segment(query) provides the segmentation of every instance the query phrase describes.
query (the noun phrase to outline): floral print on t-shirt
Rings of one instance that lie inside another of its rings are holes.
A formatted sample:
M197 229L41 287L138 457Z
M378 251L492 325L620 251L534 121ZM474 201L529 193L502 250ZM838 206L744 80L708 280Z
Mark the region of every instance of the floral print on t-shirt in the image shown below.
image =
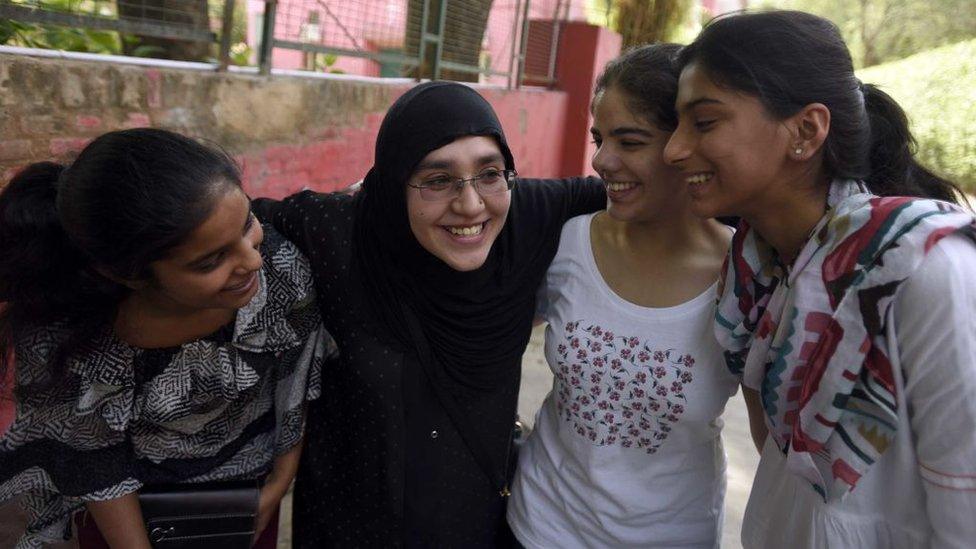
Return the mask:
M558 380L557 409L560 417L572 424L575 432L595 444L603 446L615 445L645 449L650 455L657 451L681 416L687 404L685 389L693 380L694 356L674 349L653 349L638 337L619 335L598 325L578 320L565 325L565 342L557 345L558 361L555 374Z

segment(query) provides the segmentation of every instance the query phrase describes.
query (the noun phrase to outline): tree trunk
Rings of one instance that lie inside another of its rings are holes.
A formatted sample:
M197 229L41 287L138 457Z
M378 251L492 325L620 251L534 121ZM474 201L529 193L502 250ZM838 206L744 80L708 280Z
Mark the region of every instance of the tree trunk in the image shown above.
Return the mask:
M470 66L476 68L480 66L481 47L493 0L430 0L426 29L429 34L437 34L441 9L445 3L447 11L444 28L441 60ZM406 22L405 55L416 56L420 50L423 8L424 0L409 0ZM409 73L410 77L434 78L433 67L436 56L436 43L428 42L425 46L423 66L418 67ZM440 78L452 80L476 82L480 76L476 73L472 73L441 69Z
M668 41L677 27L683 22L691 6L690 0L616 0L616 29L622 36L622 49L645 44L664 42Z
M197 29L209 30L208 0L128 0L118 3L119 18L135 19L150 22L160 22L183 25ZM202 61L211 56L211 44L207 42L180 40L140 35L135 35L138 41L123 41L123 52L128 55L138 54L139 49L154 57L166 59L192 61Z

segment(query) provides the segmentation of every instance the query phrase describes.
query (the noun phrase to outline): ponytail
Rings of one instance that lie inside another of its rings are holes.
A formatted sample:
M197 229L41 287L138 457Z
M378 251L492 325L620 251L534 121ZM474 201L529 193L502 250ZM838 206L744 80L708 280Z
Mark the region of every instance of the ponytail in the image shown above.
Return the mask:
M129 294L129 288L112 280L147 281L153 277L151 265L184 240L209 216L221 189L241 186L239 168L226 153L175 133L159 129L141 128L110 132L94 139L68 168L47 162L31 165L16 175L0 195L0 303L0 381L17 343L35 329L57 331L55 352L47 358L51 384L61 381L68 357L79 351L112 322L119 303Z
M869 189L880 196L917 196L958 203L962 192L951 182L938 176L920 164L916 160L917 143L910 131L908 118L903 110L892 97L872 84L863 84L861 88L871 130L869 156L870 172L864 179Z
M123 294L123 288L92 272L83 253L72 244L60 221L56 206L58 182L65 170L64 166L49 161L30 165L17 174L0 194L0 302L4 302L0 312L0 380L6 379L15 343L29 327L64 322L73 333L55 353L52 380L59 378L64 368L64 360L77 345L106 319Z

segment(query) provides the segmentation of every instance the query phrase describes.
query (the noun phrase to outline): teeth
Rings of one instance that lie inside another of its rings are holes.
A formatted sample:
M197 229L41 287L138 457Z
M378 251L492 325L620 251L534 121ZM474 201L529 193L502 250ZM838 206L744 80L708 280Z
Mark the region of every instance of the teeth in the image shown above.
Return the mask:
M689 183L704 183L712 178L712 174L707 174L701 173L703 174L697 174L687 177L686 180Z
M619 192L631 189L636 187L638 183L628 182L607 182L606 185L609 191Z
M471 236L476 235L481 233L483 228L483 224L476 225L465 227L448 227L448 229L451 233L455 235L466 236Z

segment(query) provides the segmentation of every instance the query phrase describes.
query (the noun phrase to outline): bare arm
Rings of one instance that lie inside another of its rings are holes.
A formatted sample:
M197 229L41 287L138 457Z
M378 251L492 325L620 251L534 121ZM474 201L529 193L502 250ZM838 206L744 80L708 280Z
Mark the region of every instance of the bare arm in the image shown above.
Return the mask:
M742 392L746 405L749 417L750 431L754 444L758 452L761 453L768 433L767 427L765 423L764 412L759 392L742 385Z
M151 549L140 508L137 493L132 493L111 500L86 502L86 508L94 519L102 535L112 549Z
M254 539L258 538L267 526L273 515L296 475L304 443L304 439L285 453L277 457L274 463L273 468L261 490L258 515Z

